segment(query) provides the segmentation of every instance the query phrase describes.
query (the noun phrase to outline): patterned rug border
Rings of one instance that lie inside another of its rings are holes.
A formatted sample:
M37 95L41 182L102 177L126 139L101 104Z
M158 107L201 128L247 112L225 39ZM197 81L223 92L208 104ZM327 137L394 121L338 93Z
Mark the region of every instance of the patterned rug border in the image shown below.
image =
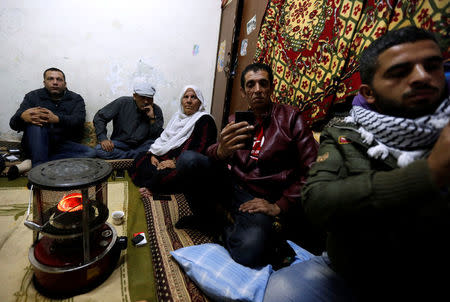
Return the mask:
M183 194L179 194L172 195L172 200L166 201L142 198L144 206L148 229L149 241L154 268L157 291L158 301L209 301L207 297L202 293L194 282L184 273L173 259L169 252L187 246L211 242L213 241L208 237L195 230L179 230L174 227L174 223L181 217L191 213Z

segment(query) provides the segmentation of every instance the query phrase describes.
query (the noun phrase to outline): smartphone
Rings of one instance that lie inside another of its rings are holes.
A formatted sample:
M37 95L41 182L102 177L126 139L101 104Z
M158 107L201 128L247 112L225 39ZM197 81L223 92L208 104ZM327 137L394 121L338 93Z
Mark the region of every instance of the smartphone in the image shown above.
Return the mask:
M131 240L134 245L135 245L142 241L145 238L140 234L138 234L138 235L132 238Z
M247 121L249 125L254 125L255 123L255 117L253 112L251 111L236 111L235 114L235 123L241 122L243 121ZM245 143L245 149L251 149L252 147L253 141L253 137L250 137Z
M251 111L236 111L235 114L235 123L241 122L243 121L247 121L249 125L254 125L255 121L255 117L253 112Z

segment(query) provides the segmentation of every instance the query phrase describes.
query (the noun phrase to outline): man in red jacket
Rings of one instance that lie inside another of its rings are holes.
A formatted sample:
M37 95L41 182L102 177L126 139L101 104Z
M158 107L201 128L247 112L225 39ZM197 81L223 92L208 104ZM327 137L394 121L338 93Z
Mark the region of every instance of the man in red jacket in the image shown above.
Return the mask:
M251 267L261 266L271 262L279 244L275 238L280 239L273 227L279 219L285 227L294 218L302 220L302 211L300 207L300 195L309 169L317 155L318 143L314 140L311 130L303 123L299 110L288 105L272 103L270 99L273 89L273 74L269 66L256 62L246 67L241 76L241 97L248 102L249 111L253 112L256 122L252 125L245 121L237 122L232 114L229 122L221 132L217 143L208 148L208 164L218 167L223 167L220 180L211 173L201 172L201 164L191 164L198 175L206 175L202 192L198 189L198 185L185 192L195 215L201 216L194 220L198 220L214 222L212 205L220 204L230 210L231 221L225 226L223 235L224 244L236 262ZM192 227L185 218L177 223L176 227ZM248 139L253 142L249 146ZM225 185L231 183L232 187ZM179 158L177 168L180 164Z

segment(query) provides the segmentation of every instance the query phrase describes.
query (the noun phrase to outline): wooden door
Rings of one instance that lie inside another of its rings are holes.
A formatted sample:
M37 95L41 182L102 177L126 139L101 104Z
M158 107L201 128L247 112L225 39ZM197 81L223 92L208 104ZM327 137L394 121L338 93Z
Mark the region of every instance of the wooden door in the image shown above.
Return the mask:
M239 33L239 24L240 26L239 11L243 8L239 6L242 0L230 0L226 1L222 1L223 4L219 37L217 55L213 94L211 109L211 113L214 117L219 132L227 121L227 114L230 102L230 93L232 85L232 65L235 60L237 48L235 42Z
M238 41L237 62L236 69L235 67L231 91L231 100L229 108L226 113L228 115L240 110L247 110L248 104L242 100L240 93L240 79L243 69L248 65L252 63L256 50L256 45L262 20L269 0L245 0L242 11L239 37Z

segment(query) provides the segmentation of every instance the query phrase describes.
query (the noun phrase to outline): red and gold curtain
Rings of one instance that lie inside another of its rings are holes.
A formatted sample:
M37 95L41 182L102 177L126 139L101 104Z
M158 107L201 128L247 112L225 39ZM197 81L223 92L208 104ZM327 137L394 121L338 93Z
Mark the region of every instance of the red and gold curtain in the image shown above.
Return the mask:
M290 104L296 106L302 111L306 121L311 125L326 118L334 104L345 102L357 93L360 83L358 68L358 59L362 50L374 40L390 30L411 25L415 25L436 32L442 37L446 57L449 53L450 0L431 0L427 1L411 0L407 1L385 0L271 0L268 5L258 39L255 61L267 63L273 68L275 80L274 102Z

